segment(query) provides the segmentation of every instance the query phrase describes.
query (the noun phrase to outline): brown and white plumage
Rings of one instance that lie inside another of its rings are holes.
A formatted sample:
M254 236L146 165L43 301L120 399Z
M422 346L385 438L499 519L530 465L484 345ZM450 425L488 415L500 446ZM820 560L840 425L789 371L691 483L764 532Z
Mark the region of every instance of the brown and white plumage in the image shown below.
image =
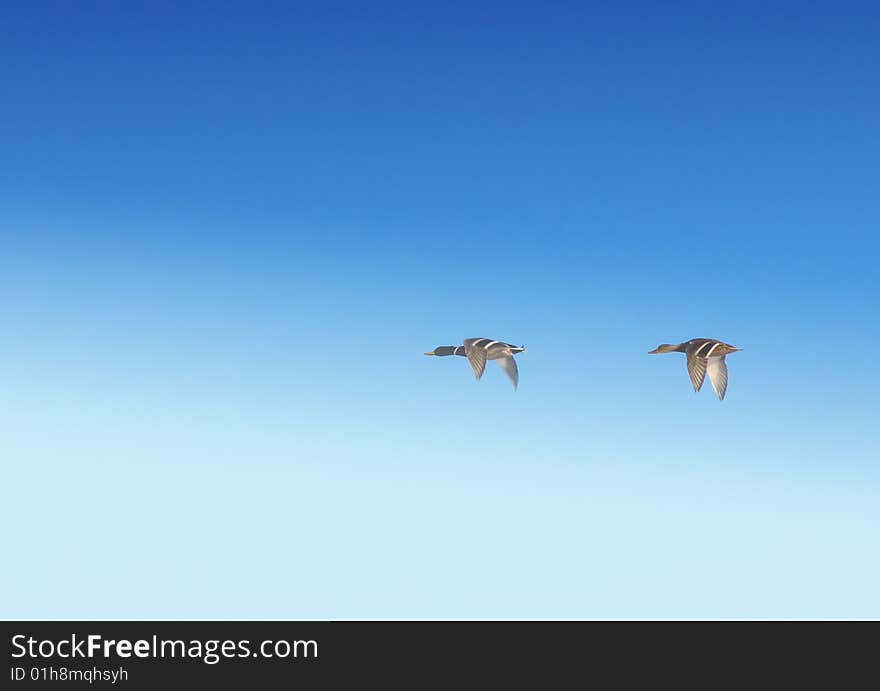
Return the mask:
M518 385L518 368L513 355L526 351L524 347L514 345L486 338L467 338L462 346L441 346L432 351L424 354L436 356L458 355L467 357L476 379L480 380L485 370L486 362L494 359L500 365L517 389Z
M728 376L727 367L724 355L708 358L707 371L716 394L720 400L723 400L726 392L728 381Z
M662 344L650 352L650 354L673 352L682 352L686 354L687 368L694 390L700 391L707 372L719 400L724 400L728 383L728 374L725 356L742 349L714 339L698 338L678 344Z

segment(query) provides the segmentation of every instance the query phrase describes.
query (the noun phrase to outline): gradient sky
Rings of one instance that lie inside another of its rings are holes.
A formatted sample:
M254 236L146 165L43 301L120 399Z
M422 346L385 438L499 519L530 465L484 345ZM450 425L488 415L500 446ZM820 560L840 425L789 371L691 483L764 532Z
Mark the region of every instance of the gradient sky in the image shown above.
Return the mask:
M873 4L819 3L657 3L401 4L293 3L44 3L6 4L0 12L0 241L0 466L2 470L0 616L7 618L880 618L880 425L878 419L880 152L880 12ZM731 357L727 400L691 390L682 355L647 356L658 343L715 337L745 348ZM517 392L493 363L477 384L464 358L426 358L421 353L474 335L525 345Z

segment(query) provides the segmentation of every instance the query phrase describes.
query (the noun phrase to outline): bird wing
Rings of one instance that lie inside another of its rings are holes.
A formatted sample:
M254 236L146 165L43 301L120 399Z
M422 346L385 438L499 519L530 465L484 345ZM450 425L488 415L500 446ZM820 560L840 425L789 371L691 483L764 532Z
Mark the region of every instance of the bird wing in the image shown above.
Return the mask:
M701 357L688 353L687 356L687 367L690 378L695 391L699 391L703 383L705 377L707 364L706 358Z
M513 356L505 356L507 357L498 358L496 361L502 368L510 379L516 389L518 386L518 368L515 360Z
M714 389L719 399L723 400L725 395L728 382L728 374L725 357L726 356L708 357L708 373Z
M465 354L471 366L475 376L478 380L482 377L485 367L487 359L487 349L472 345L467 342L470 340L480 340L478 339L469 339L465 341Z

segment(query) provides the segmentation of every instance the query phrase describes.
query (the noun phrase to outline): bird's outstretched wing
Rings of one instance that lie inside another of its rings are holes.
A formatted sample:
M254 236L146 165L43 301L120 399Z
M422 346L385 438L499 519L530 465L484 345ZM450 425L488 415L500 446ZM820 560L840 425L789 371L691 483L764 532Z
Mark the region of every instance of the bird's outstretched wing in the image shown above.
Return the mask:
M711 382L720 401L724 399L728 382L728 373L726 363L725 356L709 357L707 369Z
M475 376L479 380L484 372L487 359L487 350L483 347L472 345L476 341L487 341L487 339L466 339L464 342L466 356L471 366Z
M690 378L695 391L699 391L704 381L706 372L707 362L706 358L701 357L688 353L687 356L687 367Z
M513 356L505 356L507 357L498 358L496 361L502 368L510 379L516 389L518 386L518 368L515 360Z

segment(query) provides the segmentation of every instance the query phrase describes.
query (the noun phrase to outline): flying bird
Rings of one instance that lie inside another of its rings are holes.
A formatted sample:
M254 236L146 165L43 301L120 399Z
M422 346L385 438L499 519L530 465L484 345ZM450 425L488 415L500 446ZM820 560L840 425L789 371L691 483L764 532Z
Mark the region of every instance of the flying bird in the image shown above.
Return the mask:
M516 389L518 385L518 370L514 355L526 351L525 347L518 346L485 338L467 338L461 346L440 346L424 355L444 357L445 356L456 355L467 357L477 380L481 379L487 360L495 360L504 370Z
M717 340L704 338L696 338L676 345L670 344L662 344L648 353L653 354L676 352L682 352L686 354L687 369L695 391L700 391L707 371L719 401L724 399L728 382L728 373L725 359L726 355L742 349Z

